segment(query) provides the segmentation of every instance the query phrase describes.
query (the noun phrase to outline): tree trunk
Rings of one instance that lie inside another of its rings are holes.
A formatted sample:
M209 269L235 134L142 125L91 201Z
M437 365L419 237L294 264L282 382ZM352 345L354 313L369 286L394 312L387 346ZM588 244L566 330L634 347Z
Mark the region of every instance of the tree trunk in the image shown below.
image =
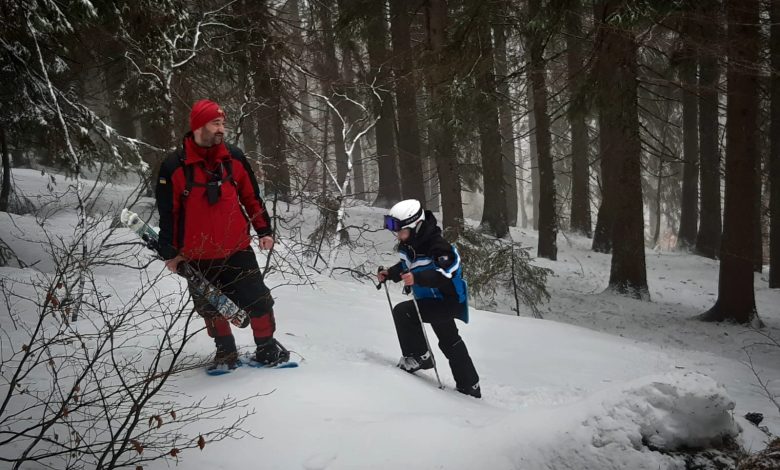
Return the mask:
M420 128L422 132L422 149L424 153L423 158L424 180L426 195L426 207L433 211L440 211L439 189L438 180L435 176L436 172L431 139L432 131L429 124L422 123ZM427 104L424 106L426 118L429 115L428 110L430 106Z
M605 206L613 215L615 222L611 224L612 258L609 286L611 291L638 299L650 299L646 276L643 206L641 184L641 150L637 104L637 47L631 25L622 23L621 19L628 16L618 0L601 0L596 3L596 19L598 23L596 63L598 90L598 107L601 121L600 130L600 147L604 180Z
M461 190L457 155L454 148L452 132L452 101L449 86L453 76L447 66L447 57L451 52L447 50L447 31L448 14L446 0L429 0L424 6L426 18L426 37L431 63L426 66L428 85L430 92L431 114L431 137L434 157L439 178L442 212L442 223L445 230L451 233L453 239L463 231L463 214Z
M431 124L432 120L427 118L431 114L430 110L431 108L430 99L427 99L425 107L426 110L426 124L421 124L425 130L424 145L425 152L424 165L424 179L426 187L426 196L430 209L436 211L441 211L441 198L437 166L434 147L436 132L432 129Z
M420 2L409 0L390 0L391 30L395 79L395 94L398 107L398 150L400 175L403 182L402 193L404 199L417 199L425 204L420 137L417 112L416 83L410 33L411 19L408 9L413 8Z
M521 228L525 229L528 228L528 217L526 207L526 198L524 189L525 185L524 179L525 177L525 158L522 144L517 146L518 152L517 180L518 182L518 204L520 209L520 213L521 221L520 219ZM519 134L523 134L522 127Z
M251 37L253 45L250 57L250 68L253 72L252 78L256 100L262 104L256 116L257 136L263 156L262 163L265 180L265 195L276 193L282 200L289 200L291 189L290 171L286 158L286 137L284 129L285 113L283 99L284 90L280 76L280 59L277 55L277 44L270 40L270 28L267 11L261 11L269 8L265 5L258 5L250 17L254 33Z
M146 148L141 150L142 158L147 165L151 173L147 182L146 195L152 197L154 184L157 180L160 168L168 150L181 144L181 135L175 135L173 116L170 99L165 97L159 97L160 93L155 93L156 96L149 98L160 103L157 107L151 108L140 118L142 135L145 140L161 150Z
M756 223L754 210L759 189L755 184L755 174L758 161L758 98L759 84L754 67L758 65L760 40L759 29L759 0L726 0L728 61L727 74L728 94L727 98L725 203L723 236L720 251L721 260L719 274L718 298L715 305L700 318L707 321L719 321L730 319L740 323L750 323L756 316L753 265L755 237L754 232Z
M599 164L597 173L599 184L600 198L592 244L592 251L607 254L612 252L612 228L614 217L614 211L610 206L610 195L613 193L607 190L612 171L604 157L605 144L601 129L607 129L608 124L607 119L608 115L599 110L598 116ZM599 66L603 67L607 65L597 61L594 65L594 76L609 75L610 70L598 70ZM601 10L598 5L594 4L594 22L598 21L598 16ZM601 100L597 98L596 103L597 107L602 105ZM660 197L660 179L658 192Z
M496 81L493 60L493 49L490 32L489 15L483 10L478 16L478 33L476 39L478 43L476 50L479 54L476 65L476 80L478 127L482 168L484 197L481 229L499 238L504 238L508 234L505 182L502 157L501 136L499 128L499 119L498 102L496 98Z
M762 206L761 195L763 194L762 187L762 175L760 151L755 171L754 179L758 194L754 203L754 209L753 219L755 223L753 235L754 239L753 264L754 273L763 273L763 234L762 211ZM756 152L758 150L756 145Z
M0 151L2 154L2 167L3 171L2 176L2 184L0 187L0 212L8 212L11 189L11 166L10 155L8 149L5 131L5 126L0 126Z
M136 133L135 124L133 118L133 112L127 107L127 92L123 92L123 88L128 87L130 80L126 62L117 50L114 56L109 58L103 67L104 75L104 84L109 101L109 114L111 125L123 136L131 138L136 138Z
M302 178L303 184L301 190L309 192L315 192L317 187L316 169L318 159L312 155L309 149L316 149L314 129L310 93L310 87L306 73L299 71L296 75L298 112L301 120L301 130L299 138L305 147L302 159ZM303 57L307 53L305 40L303 35L306 25L301 12L301 0L291 0L287 5L289 20L292 25L291 39L293 54L297 57ZM248 143L245 143L245 149L249 155Z
M537 29L531 32L530 44L530 78L533 91L533 111L536 123L537 154L540 190L539 199L539 229L538 256L553 260L557 260L557 231L556 192L551 151L550 121L547 108L546 70L543 56L545 40L541 30ZM541 13L541 0L529 0L529 16L538 20Z
M174 80L171 81L171 92L175 99L172 104L174 129L189 129L189 118L191 107L200 97L196 97L193 90L193 82L182 74L177 74ZM226 140L235 136L228 134Z
M333 30L331 14L334 9L334 0L325 0L315 3L315 8L321 30L322 50L322 61L319 68L321 73L323 93L337 109L340 109L342 99L338 97L343 93L336 54L335 35ZM336 178L340 185L347 173L347 159L343 135L344 125L337 112L324 103L327 110L332 128L334 149L336 164ZM325 181L331 181L328 176Z
M540 189L540 182L538 158L538 148L537 129L534 108L533 88L529 73L529 78L526 85L527 93L528 113L529 135L529 156L531 180L531 189L532 217L533 221L532 226L534 230L539 230L539 211Z
M770 255L769 288L780 288L780 1L772 1L770 9L771 34L770 43L771 65L772 74L770 80L771 99L770 120Z
M653 236L653 247L658 247L660 240L661 212L663 173L664 169L663 162L659 157L658 162L658 171L655 204L655 226Z
M518 208L518 181L516 175L516 159L513 127L513 120L509 82L508 78L506 32L503 23L507 5L505 1L500 6L501 16L494 21L493 30L495 45L494 55L497 84L503 172L506 199L507 223L511 226L517 226Z
M367 45L370 72L368 82L375 83L375 88L372 94L374 110L379 119L375 127L377 158L379 169L379 185L377 197L373 206L389 208L401 198L401 193L398 174L396 168L395 135L395 113L392 95L387 91L389 87L389 80L387 66L387 28L385 14L385 1L375 1L366 2L363 6L366 10L366 19L365 38Z
M612 249L612 229L614 218L614 210L609 206L611 194L607 189L611 175L611 170L603 157L605 153L600 150L600 154L599 161L601 177L600 183L600 190L601 198L597 215L596 227L593 235L592 250L601 253L611 253ZM606 124L605 118L601 112L598 119L600 128ZM604 145L602 139L601 131L599 135L600 146Z
M582 28L580 0L574 0L570 3L570 7L566 12L567 50L567 61L569 81L569 87L571 95L568 113L571 129L572 179L571 208L571 230L575 233L579 233L588 237L592 237L590 205L588 147L589 141L586 119L587 109L583 99L585 71L583 65Z
M719 75L718 54L712 51L712 44L719 44L718 35L720 17L717 13L718 0L710 0L700 13L703 17L700 28L700 40L703 45L711 45L700 50L699 95L699 137L701 190L700 209L700 222L696 242L696 254L714 259L717 257L720 244L722 226L721 217L721 188L719 138L719 108L718 87Z
M362 158L362 141L364 138L354 144L352 157L353 167L354 191L356 198L365 200L367 198L365 182L364 169ZM358 107L351 103L344 101L342 104L343 113L352 127L348 137L349 142L353 141L362 129L357 124L362 117L362 111ZM351 90L355 81L353 58L359 60L359 58L353 56L352 50L346 47L342 47L342 77L347 89ZM352 99L359 99L354 94L347 91L347 95Z
M680 229L678 236L678 248L688 250L694 247L697 232L698 214L698 118L696 85L697 67L696 52L692 42L692 35L694 31L692 24L692 11L684 11L682 33L684 44L683 50L679 65L679 73L681 85L683 121L683 172Z
M262 53L255 64L257 73L255 75L255 88L257 100L265 105L258 111L257 120L258 139L263 153L263 171L265 178L265 187L266 194L277 193L281 199L286 200L290 197L290 173L286 158L286 142L284 130L283 106L279 81L275 78L276 74L275 67L266 53Z
M241 122L239 123L242 141L242 148L248 160L260 183L264 184L265 178L262 167L260 164L261 160L258 150L257 136L255 130L257 126L255 123L255 114L251 113L244 116L240 116ZM252 74L250 68L251 58L251 52L243 51L238 59L238 89L242 96L249 100L253 101L254 92L252 84Z

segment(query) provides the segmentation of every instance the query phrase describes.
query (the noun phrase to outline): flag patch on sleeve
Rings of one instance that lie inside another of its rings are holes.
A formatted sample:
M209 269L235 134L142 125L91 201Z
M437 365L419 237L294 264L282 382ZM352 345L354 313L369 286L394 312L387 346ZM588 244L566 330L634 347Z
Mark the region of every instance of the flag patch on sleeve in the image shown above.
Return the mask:
M160 177L159 180L159 184L167 184L167 182L166 178L162 177Z

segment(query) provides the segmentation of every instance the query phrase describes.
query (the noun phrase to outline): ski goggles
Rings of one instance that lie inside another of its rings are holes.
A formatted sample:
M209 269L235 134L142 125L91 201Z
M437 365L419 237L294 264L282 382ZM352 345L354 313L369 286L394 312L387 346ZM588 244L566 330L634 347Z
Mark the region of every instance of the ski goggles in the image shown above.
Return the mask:
M384 228L390 231L395 232L399 232L403 228L402 221L394 217L389 215L384 215Z
M416 221L420 220L423 213L421 207L415 214L408 218L402 220L392 216L388 215L384 215L384 228L393 232L398 232L404 228L412 226Z

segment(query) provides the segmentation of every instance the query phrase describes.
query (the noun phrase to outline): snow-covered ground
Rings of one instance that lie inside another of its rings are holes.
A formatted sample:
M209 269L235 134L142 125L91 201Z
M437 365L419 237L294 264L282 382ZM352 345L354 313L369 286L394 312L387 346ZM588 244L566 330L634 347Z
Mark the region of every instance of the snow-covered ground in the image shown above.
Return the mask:
M536 260L536 264L555 270L548 284L553 301L543 308L544 320L471 309L471 324L458 326L481 376L482 401L457 394L444 356L434 347L447 391L438 390L432 370L412 376L394 367L400 353L385 293L342 272L333 278L309 271L316 285L292 286L289 277L269 276L267 283L275 288L278 337L301 362L301 368L285 370L259 370L245 367L223 377L208 377L200 370L185 372L172 382L182 393L181 402L261 395L250 403L255 412L243 425L255 436L213 443L144 468L186 468L343 469L384 468L443 469L684 468L682 460L650 449L670 450L716 444L723 435L735 435L747 449L763 449L766 436L741 417L748 412L763 412L769 431L780 435L780 413L763 394L747 361L777 389L780 376L780 348L763 346L765 333L780 339L780 292L768 290L762 276L756 275L758 309L767 327L760 332L729 324L704 324L692 318L713 304L717 290L717 263L691 255L648 251L647 260L652 302L641 302L604 294L609 272L609 256L590 252L587 238L559 237L559 261ZM0 277L15 279L53 267L36 241L42 232L32 217L0 215L0 236L27 262L42 261L27 270L0 268ZM362 244L338 256L340 266L360 266L367 269L394 262L392 235L380 231L364 235L376 245ZM111 287L116 302L138 289L133 270L116 268L99 272L99 282ZM17 171L16 183L28 196L45 191L46 178L33 171ZM377 227L381 222L381 211L363 206L350 209L349 225ZM76 223L73 212L59 212L45 227L66 237ZM187 348L205 357L212 352L213 343L203 332ZM113 211L132 187L117 186L108 188ZM536 246L536 232L513 229L513 238L528 246ZM180 285L175 276L167 276L155 289L178 292ZM250 330L236 332L238 345L249 348L252 343ZM305 208L303 217L309 230L317 218L313 209ZM162 264L154 261L147 270L153 275L162 271ZM394 301L405 299L398 287L390 289ZM105 200L94 211L110 210ZM257 252L262 265L266 254ZM1 323L8 315L0 310ZM301 208L292 207L285 217Z

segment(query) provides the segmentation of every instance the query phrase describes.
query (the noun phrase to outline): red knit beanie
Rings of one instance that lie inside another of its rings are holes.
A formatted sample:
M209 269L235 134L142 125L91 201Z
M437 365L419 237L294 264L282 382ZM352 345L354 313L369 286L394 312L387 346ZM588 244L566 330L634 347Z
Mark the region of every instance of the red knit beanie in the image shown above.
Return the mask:
M203 99L195 103L192 108L190 116L190 128L192 132L202 127L210 121L220 117L224 118L225 114L222 108L216 103L207 99Z

